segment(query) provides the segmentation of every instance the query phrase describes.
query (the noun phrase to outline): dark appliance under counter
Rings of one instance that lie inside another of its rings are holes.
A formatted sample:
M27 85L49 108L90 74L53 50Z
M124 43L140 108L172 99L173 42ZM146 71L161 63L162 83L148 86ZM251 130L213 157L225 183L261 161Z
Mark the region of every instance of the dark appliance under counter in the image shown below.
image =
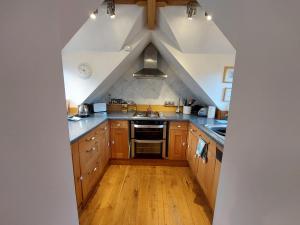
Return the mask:
M166 148L167 126L167 121L151 120L137 120L135 121L131 121L131 158L154 159L162 159L166 158Z

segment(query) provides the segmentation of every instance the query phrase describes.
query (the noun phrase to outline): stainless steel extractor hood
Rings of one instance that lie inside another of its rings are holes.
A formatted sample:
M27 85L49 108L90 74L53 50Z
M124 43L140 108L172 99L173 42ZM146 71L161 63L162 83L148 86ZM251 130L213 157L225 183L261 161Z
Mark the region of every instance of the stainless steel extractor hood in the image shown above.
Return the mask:
M158 68L158 53L155 47L151 44L150 44L145 48L144 53L144 68L134 73L133 74L134 77L138 79L166 79L167 77L167 75L160 70Z

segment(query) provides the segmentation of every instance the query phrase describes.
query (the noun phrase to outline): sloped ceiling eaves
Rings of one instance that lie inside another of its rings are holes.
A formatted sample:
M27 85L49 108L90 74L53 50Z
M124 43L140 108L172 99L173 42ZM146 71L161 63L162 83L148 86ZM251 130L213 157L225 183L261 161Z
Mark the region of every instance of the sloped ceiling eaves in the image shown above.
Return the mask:
M89 103L96 102L100 100L105 94L113 85L130 67L137 59L141 54L146 46L150 43L150 33L149 31L145 31L141 36L140 40L135 45L132 49L130 53L104 80L101 84L99 84L97 88L88 96L84 102Z
M163 34L169 39L166 39L166 41L175 48L176 48L181 51L183 50L181 49L178 41L169 23L168 23L166 18L161 8L159 8L159 10L158 17L159 15L158 22L158 29L163 32Z
M152 33L152 42L156 47L159 51L160 53L173 70L177 73L179 78L184 82L186 86L190 88L190 89L195 95L199 100L208 105L212 105L216 106L214 102L207 94L191 76L177 59L169 50L165 47L166 43L163 36L159 31L155 31L153 32Z

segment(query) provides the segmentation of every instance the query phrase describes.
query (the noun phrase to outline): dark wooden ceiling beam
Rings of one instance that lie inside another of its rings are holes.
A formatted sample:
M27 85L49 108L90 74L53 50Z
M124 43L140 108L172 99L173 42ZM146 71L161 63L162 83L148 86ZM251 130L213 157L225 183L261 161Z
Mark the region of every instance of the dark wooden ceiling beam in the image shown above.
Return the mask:
M164 7L170 5L170 6L181 5L188 5L186 4L192 0L115 0L115 3L118 4L135 4L139 6L146 7L147 9L147 24L149 29L155 29L156 21L157 6L158 7Z
M147 8L148 28L152 30L153 29L155 29L156 21L156 0L147 0Z
M157 7L161 7L169 5L185 5L192 0L156 0L157 6ZM115 3L118 4L136 4L141 6L145 6L147 5L147 1L145 0L115 0Z

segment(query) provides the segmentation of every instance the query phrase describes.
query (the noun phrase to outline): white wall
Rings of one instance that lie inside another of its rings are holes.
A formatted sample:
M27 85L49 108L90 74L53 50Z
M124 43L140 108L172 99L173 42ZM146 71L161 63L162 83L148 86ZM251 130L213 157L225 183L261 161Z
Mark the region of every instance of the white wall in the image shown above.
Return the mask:
M71 105L78 105L84 102L87 102L94 98L94 92L100 93L105 93L114 83L130 66L138 57L147 45L149 42L150 36L148 31L144 31L139 34L135 43L131 44L131 51L128 52L124 50L117 52L72 52L68 53L64 52L62 56L63 60L64 79L65 85L66 97L71 103ZM92 75L86 79L82 79L79 75L78 66L82 63L86 63L92 68Z
M205 8L213 14L216 23L225 34L232 42L237 51L236 70L228 132L225 145L221 177L214 221L214 225L292 225L299 224L300 200L300 166L299 162L300 156L299 135L300 119L299 121L300 109L299 99L300 95L300 65L299 60L300 44L299 14L300 2L295 0L280 1L266 0L241 1L237 0L218 1L214 0L201 1Z
M70 149L67 126L61 58L61 51L66 39L74 34L76 26L73 22L82 23L88 18L88 5L92 6L97 1L83 1L55 0L51 1L45 0L31 0L27 1L9 0L2 0L0 4L0 65L1 69L0 80L0 144L0 175L1 179L0 192L0 225L74 225L78 224L72 169ZM64 17L59 13L64 12Z
M88 52L64 53L63 58L64 78L65 86L66 98L72 102L72 104L79 105L97 88L99 84L103 82L106 77L110 75L113 70L121 63L128 54L129 53L124 51L118 52ZM87 63L92 69L92 76L87 79L83 79L79 76L79 72L78 67L82 63Z
M139 70L143 67L143 57L140 57L130 68L130 69L121 76L114 84L105 95L102 99L103 100L110 94L112 98L122 98L126 100L131 100L138 104L164 105L165 101L173 101L177 104L179 97L192 97L196 99L194 95L184 83L179 79L177 75L169 66L163 59L159 59L159 67L162 71L168 75L168 78L164 80L156 79L137 79L133 77L133 73ZM99 100L102 97L99 95Z

